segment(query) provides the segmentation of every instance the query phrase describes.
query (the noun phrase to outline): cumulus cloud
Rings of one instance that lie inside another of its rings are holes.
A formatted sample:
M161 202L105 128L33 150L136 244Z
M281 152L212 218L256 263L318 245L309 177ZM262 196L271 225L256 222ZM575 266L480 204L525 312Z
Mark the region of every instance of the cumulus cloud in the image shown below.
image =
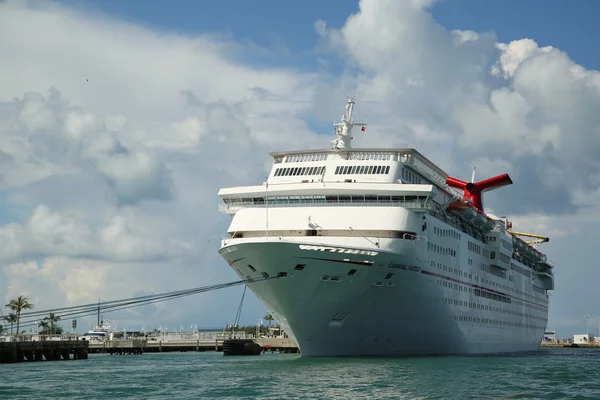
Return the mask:
M114 189L116 197L122 202L135 202L147 199L168 199L170 195L171 177L163 162L146 149L139 146L132 149L125 148L112 132L107 131L103 118L93 113L69 105L56 89L50 89L48 97L36 92L29 92L11 102L5 102L0 105L4 110L4 122L0 137L6 155L16 162L2 170L4 183L8 186L20 186L41 180L50 176L75 174L85 172L102 174Z
M208 243L209 238L227 230L227 218L217 212L219 186L263 180L268 170L267 153L271 146L307 146L318 143L302 119L310 109L316 74L302 74L282 69L257 69L230 61L231 50L239 45L208 36L188 37L152 31L104 16L79 13L54 3L0 3L0 48L7 61L0 66L3 76L13 76L0 87L0 199L5 207L0 216L0 230L7 243L0 254L4 278L0 276L0 295L7 299L21 292L35 293L40 302L58 305L92 301L98 296L127 297L137 290L160 291L238 279L219 258L214 242ZM185 307L162 318L173 319L210 307ZM36 27L29 35L23 35L22 26ZM95 285L84 284L86 270ZM214 294L226 306L230 299ZM231 303L233 316L238 305Z
M506 206L514 212L540 211L554 213L574 213L577 207L568 193L573 190L594 191L598 186L597 181L590 178L598 175L598 159L600 140L600 121L596 110L600 104L599 73L577 65L563 52L551 47L540 47L531 39L516 40L508 44L497 43L494 34L465 31L447 31L434 21L430 14L420 8L404 2L385 3L362 1L358 13L350 17L341 29L328 29L321 23L316 30L331 47L339 48L336 54L343 53L348 61L359 66L354 88L367 103L367 114L385 120L387 124L378 123L373 135L358 137L361 144L376 140L383 144L411 145L422 150L449 172L467 177L473 165L480 164L490 174L505 172L486 168L493 163L519 174L518 191L512 189ZM557 195L566 187L570 190Z
M54 212L44 205L39 205L25 224L11 223L0 227L0 235L4 240L4 245L0 251L0 260L6 263L11 263L17 260L58 256L65 256L112 261L157 261L185 256L193 251L192 243L166 238L152 237L133 232L128 222L124 217L118 216L113 217L103 226L96 229L90 226L81 218L76 215Z
M429 12L435 1L363 1L342 27L331 27L327 21L315 21L315 34L321 39L314 56L321 62L319 71L301 72L281 67L259 68L244 64L231 54L265 50L208 35L189 36L160 32L100 15L82 13L51 3L4 2L0 4L0 75L8 77L0 88L0 203L5 206L0 231L8 243L0 253L5 265L0 290L13 296L43 278L49 279L60 292L50 295L60 303L84 302L100 288L84 282L88 270L92 281L108 284L111 273L129 282L143 271L144 279L135 287L120 285L109 293L123 298L135 291L161 290L169 284L175 289L186 286L186 278L195 277L198 284L236 279L206 240L225 231L229 220L216 212L219 187L263 182L270 167L267 150L327 147L331 138L310 128L329 124L341 114L346 94L354 92L358 98L356 114L369 120L368 132L355 134L355 146L414 146L452 175L467 180L476 165L479 179L509 171L516 184L486 195L486 207L500 215L515 215L514 224L550 234L565 246L574 237L585 237L597 221L600 187L600 74L573 62L563 50L539 46L532 37L499 44L494 33L444 29ZM341 65L341 74L333 78L328 65ZM238 300L212 295L235 308ZM152 261L150 268L139 264Z

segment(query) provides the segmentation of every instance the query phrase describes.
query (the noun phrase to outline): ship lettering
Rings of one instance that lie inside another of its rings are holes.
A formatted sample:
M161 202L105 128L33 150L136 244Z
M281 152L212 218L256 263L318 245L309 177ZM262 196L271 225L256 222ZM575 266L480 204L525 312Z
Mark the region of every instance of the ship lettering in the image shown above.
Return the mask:
M299 245L300 250L309 250L327 252L335 253L350 254L360 255L377 256L378 252L369 251L365 250L349 249L330 247L326 246L304 245Z
M414 265L400 264L394 263L390 263L388 266L388 268L392 268L397 269L410 271L415 272L420 272L420 267Z

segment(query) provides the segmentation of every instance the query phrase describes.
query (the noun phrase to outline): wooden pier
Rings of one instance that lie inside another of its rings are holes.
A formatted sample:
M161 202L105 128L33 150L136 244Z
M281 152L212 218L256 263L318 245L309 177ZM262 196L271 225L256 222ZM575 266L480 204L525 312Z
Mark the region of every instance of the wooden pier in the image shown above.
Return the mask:
M48 361L88 359L88 342L80 340L53 340L51 341L22 341L0 342L0 363L11 363L27 361Z
M167 341L139 339L130 339L126 340L112 340L101 342L89 343L89 353L129 354L140 354L146 352L192 352L215 351L220 352L223 348L223 340L208 341L204 340ZM260 345L264 351L288 353L299 353L297 345L291 339L272 338L260 338L253 341Z

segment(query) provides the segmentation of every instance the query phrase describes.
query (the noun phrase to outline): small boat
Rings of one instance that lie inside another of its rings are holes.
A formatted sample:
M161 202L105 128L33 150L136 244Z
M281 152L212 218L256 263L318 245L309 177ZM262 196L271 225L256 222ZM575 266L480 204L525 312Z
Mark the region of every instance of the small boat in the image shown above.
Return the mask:
M262 351L262 347L251 339L229 339L223 341L223 353L225 356L238 355L260 355Z
M101 342L112 339L112 334L114 331L110 321L107 322L101 321L99 325L97 325L91 330L84 334L80 336L81 339L88 340L90 343Z

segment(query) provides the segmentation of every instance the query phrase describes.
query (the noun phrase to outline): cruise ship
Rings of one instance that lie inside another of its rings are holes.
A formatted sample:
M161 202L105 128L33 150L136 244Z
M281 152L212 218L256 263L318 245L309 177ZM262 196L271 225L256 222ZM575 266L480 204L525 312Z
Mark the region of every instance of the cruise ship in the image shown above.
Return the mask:
M365 124L353 121L354 96L348 99L341 121L335 124L335 137L329 149L271 152L274 164L264 184L221 189L219 210L231 216L227 237L223 237L219 253L241 279L267 278L248 285L299 347L302 356L383 356L504 353L537 350L543 338L548 316L548 291L554 288L553 265L536 245L549 240L541 236L514 232L508 219L484 213L482 193L513 183L507 174L476 182L474 171L470 182L452 178L414 148L352 148L352 128L358 126L365 131ZM539 240L527 241L521 236L532 236Z

